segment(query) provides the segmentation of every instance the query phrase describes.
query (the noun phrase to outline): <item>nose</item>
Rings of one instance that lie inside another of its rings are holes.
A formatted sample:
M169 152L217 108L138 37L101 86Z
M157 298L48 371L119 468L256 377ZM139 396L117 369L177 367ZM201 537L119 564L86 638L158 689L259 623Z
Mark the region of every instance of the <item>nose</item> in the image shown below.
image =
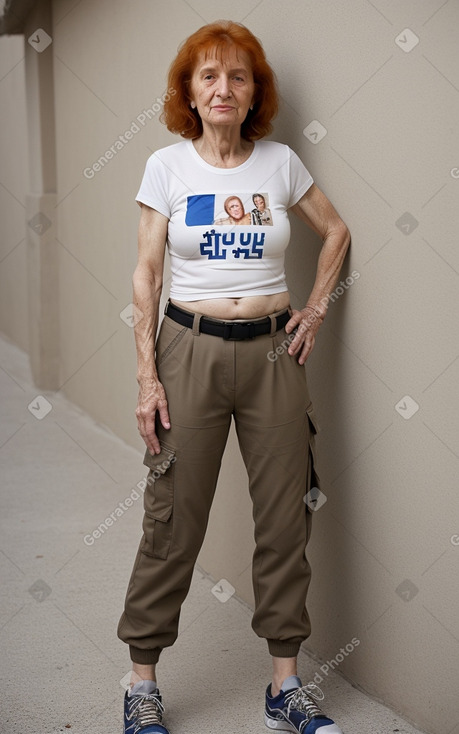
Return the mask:
M226 75L222 74L219 78L218 83L218 89L217 94L221 99L225 99L229 97L231 93L229 81Z

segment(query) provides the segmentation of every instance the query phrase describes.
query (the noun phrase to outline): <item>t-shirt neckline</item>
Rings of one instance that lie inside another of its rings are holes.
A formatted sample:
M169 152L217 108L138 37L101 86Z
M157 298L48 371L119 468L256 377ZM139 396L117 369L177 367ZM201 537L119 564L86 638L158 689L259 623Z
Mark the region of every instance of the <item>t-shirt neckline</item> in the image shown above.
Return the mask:
M192 157L202 167L207 170L219 175L226 175L240 172L252 165L258 155L258 141L254 141L254 147L249 157L243 163L238 166L229 168L223 168L211 165L202 158L196 150L191 139L187 139L185 142Z

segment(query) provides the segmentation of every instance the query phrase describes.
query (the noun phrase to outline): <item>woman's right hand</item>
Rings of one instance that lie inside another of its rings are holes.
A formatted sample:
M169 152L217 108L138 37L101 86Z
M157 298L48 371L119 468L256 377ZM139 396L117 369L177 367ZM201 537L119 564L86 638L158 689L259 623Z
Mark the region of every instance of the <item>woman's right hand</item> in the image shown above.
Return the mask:
M158 412L162 426L166 429L170 429L170 420L168 410L168 405L165 391L163 385L158 379L148 378L139 381L139 392L136 413L138 425L138 430L150 452L154 454L159 454L161 450L161 446L155 431L155 425L156 413Z

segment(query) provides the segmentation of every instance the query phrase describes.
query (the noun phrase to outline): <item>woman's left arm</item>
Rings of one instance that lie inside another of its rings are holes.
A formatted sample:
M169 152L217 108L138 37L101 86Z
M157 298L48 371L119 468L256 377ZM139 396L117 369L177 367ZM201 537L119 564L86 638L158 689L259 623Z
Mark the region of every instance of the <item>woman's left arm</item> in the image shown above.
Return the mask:
M291 207L292 211L320 236L323 242L318 261L316 276L312 291L305 307L300 311L292 310L292 316L285 328L286 332L290 333L298 326L297 332L288 349L290 355L298 355L298 363L303 365L314 347L316 334L326 315L330 295L335 287L343 262L351 240L351 235L346 225L323 192L313 183L298 203Z

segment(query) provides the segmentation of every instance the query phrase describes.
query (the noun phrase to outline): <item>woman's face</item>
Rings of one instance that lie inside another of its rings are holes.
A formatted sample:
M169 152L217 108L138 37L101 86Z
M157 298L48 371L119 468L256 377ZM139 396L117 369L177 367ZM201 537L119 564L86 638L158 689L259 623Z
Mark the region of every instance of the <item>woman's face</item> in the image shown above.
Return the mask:
M240 126L246 118L250 106L253 102L255 87L250 61L246 53L233 47L229 47L221 58L211 52L206 58L205 53L201 52L191 78L190 88L191 100L195 103L205 129L206 125L230 126Z
M237 199L232 199L228 202L227 207L227 212L234 220L238 220L242 218L244 214L244 211L242 206L240 200L236 198Z
M265 208L265 202L263 198L261 197L255 197L254 202L254 203L256 207L259 211L263 212Z

